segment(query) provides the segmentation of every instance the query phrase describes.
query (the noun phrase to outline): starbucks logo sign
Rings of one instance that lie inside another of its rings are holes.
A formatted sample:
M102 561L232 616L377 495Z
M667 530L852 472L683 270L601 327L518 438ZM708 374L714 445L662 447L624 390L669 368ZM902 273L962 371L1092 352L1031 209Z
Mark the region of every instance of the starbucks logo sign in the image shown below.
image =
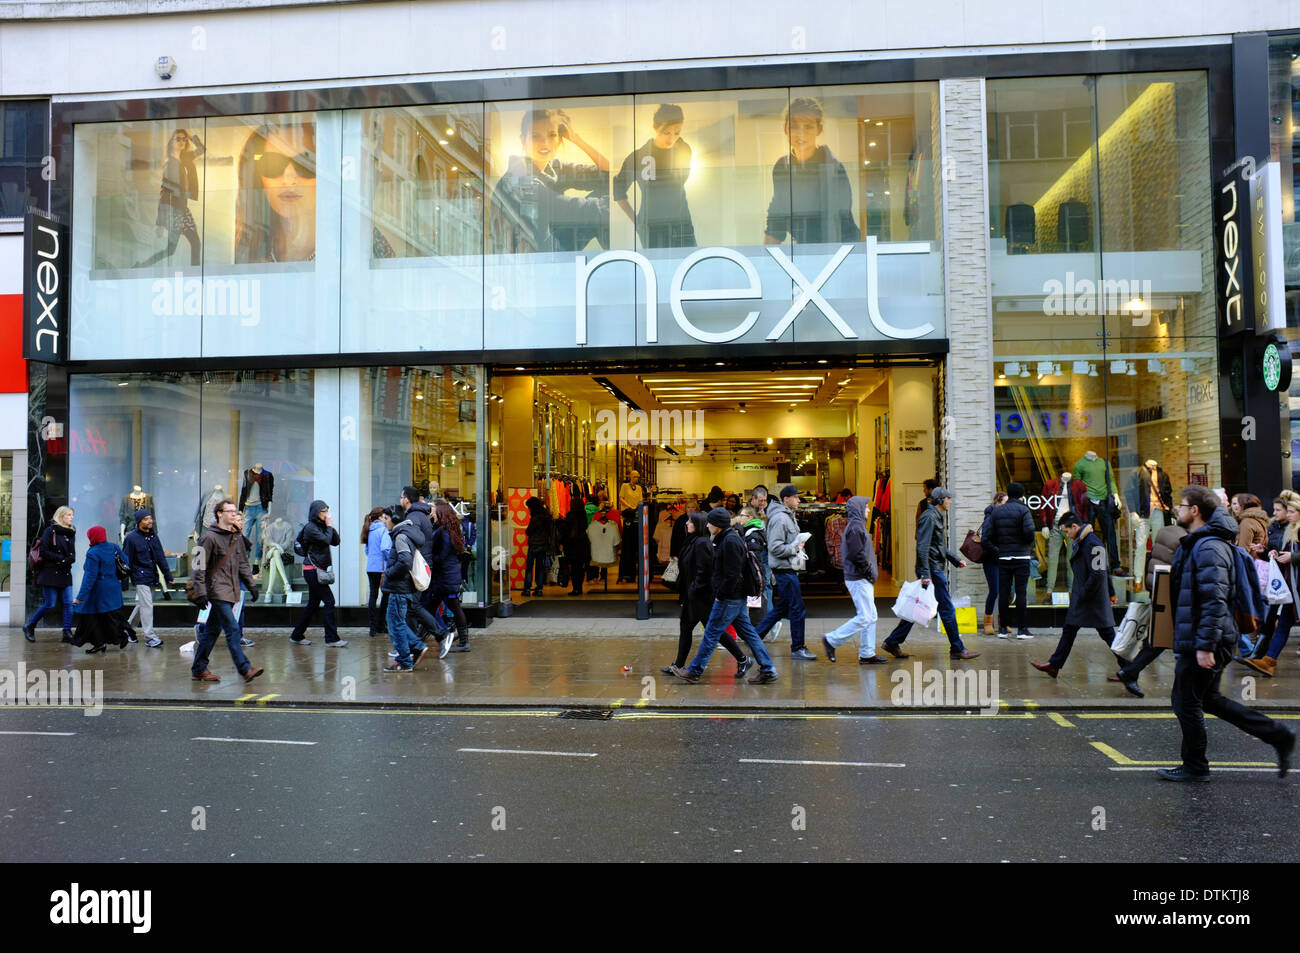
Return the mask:
M1291 357L1289 347L1285 341L1275 339L1267 343L1261 354L1260 366L1264 384L1271 393L1289 389L1291 380Z

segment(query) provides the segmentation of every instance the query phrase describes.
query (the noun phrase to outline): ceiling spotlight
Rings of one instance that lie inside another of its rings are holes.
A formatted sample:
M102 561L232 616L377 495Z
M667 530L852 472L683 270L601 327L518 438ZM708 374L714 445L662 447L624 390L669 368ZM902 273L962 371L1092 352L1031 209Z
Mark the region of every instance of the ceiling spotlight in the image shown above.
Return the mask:
M499 444L497 440L493 440L492 442L491 440L491 446L496 448Z
M770 446L774 443L774 441L772 437L767 437L766 439L766 443L769 447Z
M746 402L739 402L739 413L743 414L747 413L746 406Z
M1147 371L1149 374L1164 375L1165 371L1163 361L1159 359L1148 359L1147 364Z
M1010 365L1004 365L1003 369L998 374L999 379L1005 379L1007 375L1007 370Z
M1136 361L1132 362L1127 362L1127 376L1136 376L1137 373L1136 368Z
M522 366L516 366L515 369L517 371L523 371L525 368Z
M827 359L818 359L817 362L819 364L826 364L828 363Z
M1089 362L1088 367L1088 376L1093 377L1097 377L1098 375L1097 369L1095 363Z

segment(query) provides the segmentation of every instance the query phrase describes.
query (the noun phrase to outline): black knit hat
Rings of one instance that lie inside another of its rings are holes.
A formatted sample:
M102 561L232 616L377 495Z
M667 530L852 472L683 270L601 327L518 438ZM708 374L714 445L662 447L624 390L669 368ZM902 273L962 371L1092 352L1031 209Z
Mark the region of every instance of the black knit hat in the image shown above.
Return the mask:
M1025 487L1020 482L1011 482L1007 488L1008 496L1013 499L1020 499L1024 497L1025 493Z
M731 525L732 514L726 508L718 507L711 510L707 517L707 523L721 528L725 528Z

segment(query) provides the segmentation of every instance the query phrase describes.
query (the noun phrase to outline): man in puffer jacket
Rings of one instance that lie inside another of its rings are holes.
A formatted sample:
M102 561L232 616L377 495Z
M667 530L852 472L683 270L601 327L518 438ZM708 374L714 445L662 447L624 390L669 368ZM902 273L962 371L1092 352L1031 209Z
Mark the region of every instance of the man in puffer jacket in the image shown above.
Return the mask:
M853 618L825 636L822 641L830 662L836 662L835 648L860 633L859 648L859 664L885 664L888 660L875 654L875 640L877 616L873 589L878 573L873 545L867 533L866 521L871 500L861 496L853 496L848 500L846 513L848 522L841 540L841 556L845 582L857 613Z
M805 624L806 612L794 560L803 549L803 543L799 541L799 528L794 516L799 504L800 494L796 487L789 485L780 490L780 500L769 503L767 514L766 540L768 549L768 564L773 572L776 602L756 628L760 638L764 638L782 617L788 617L791 625L791 658L808 661L818 658L805 648Z
M391 536L392 544L388 551L380 589L388 595L387 623L389 636L396 654L395 660L384 668L384 672L399 673L412 671L427 651L427 647L408 625L408 615L417 592L411 577L411 571L415 554L424 543L424 535L413 520L385 513L382 518ZM445 640L450 645L450 636Z
M1206 711L1273 746L1277 752L1280 778L1286 775L1296 739L1293 732L1279 723L1220 694L1219 682L1240 636L1233 615L1234 589L1246 582L1236 578L1234 549L1238 528L1210 489L1191 485L1182 490L1176 512L1177 522L1189 531L1181 541L1171 567L1171 603L1174 614L1174 651L1177 660L1171 702L1182 732L1182 763L1178 768L1157 770L1161 778L1173 781L1207 781L1210 775L1204 715Z
M153 513L146 508L135 512L136 529L125 537L122 548L131 570L131 580L136 589L137 599L128 624L133 624L136 618L140 618L147 647L159 647L163 645L162 640L156 636L153 623L153 588L161 572L167 584L174 584L163 548L156 534Z

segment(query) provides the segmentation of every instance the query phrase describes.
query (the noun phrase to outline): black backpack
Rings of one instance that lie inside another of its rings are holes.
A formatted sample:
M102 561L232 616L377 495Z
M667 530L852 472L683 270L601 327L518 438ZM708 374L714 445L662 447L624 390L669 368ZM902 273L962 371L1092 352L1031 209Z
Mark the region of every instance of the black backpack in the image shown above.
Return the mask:
M295 539L293 545L293 550L296 555L305 559L307 555L304 539L304 534L306 526L304 524Z
M764 588L764 579L758 556L755 551L746 546L744 550L745 554L745 560L742 572L742 583L744 595L750 597L762 595Z

